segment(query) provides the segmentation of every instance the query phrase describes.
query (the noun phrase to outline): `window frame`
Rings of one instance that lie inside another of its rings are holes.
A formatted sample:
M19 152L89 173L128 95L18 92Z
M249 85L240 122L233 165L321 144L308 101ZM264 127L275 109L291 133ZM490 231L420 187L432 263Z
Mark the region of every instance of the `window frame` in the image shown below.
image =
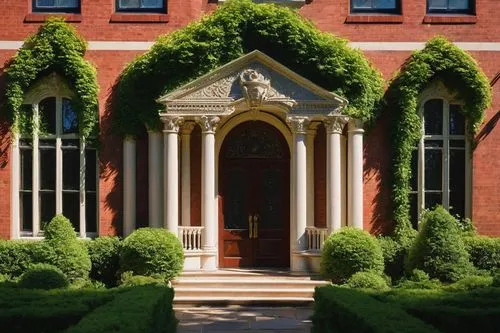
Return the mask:
M37 6L37 0L32 0L32 12L35 13L75 13L77 14L81 13L81 0L77 0L77 7L42 7Z
M393 14L400 15L402 12L401 0L395 0L396 4L395 8L388 9L386 8L376 9L378 8L355 8L354 5L354 1L350 0L350 14ZM373 1L375 0L370 0Z
M62 140L78 140L79 146L79 190L79 227L78 236L84 238L97 236L99 229L99 178L98 159L96 155L95 173L96 177L95 191L86 190L85 182L86 171L90 166L86 164L86 153L97 149L94 147L87 147L86 141L80 137L78 131L74 133L63 133L63 99L74 99L74 95L61 77L54 73L39 80L28 92L25 96L24 105L31 105L34 126L31 133L13 133L11 183L12 181L12 238L42 238L41 223L46 221L41 221L40 192L40 175L42 171L40 167L40 140L54 140L56 155L55 214L63 214L63 193L67 192L63 188L63 153ZM21 186L21 169L20 150L26 147L20 147L20 140L30 140L32 153L32 177L31 181L32 211L31 231L23 231L22 219ZM39 104L44 100L53 96L56 100L55 110L56 114L56 134L42 134L38 133ZM86 211L87 207L86 192L96 194L95 206L96 220L95 232L87 232Z
M464 190L465 194L464 203L464 216L461 218L471 218L472 194L472 141L467 131L468 123L465 117L465 128L464 135L449 135L449 128L450 105L459 105L463 107L464 103L451 94L441 82L438 82L433 84L421 94L418 106L418 112L421 123L421 135L417 146L413 149L418 151L417 172L417 190L410 189L409 194L412 195L417 194L417 219L419 224L422 214L425 210L425 140L440 140L443 144L442 150L441 173L441 190L442 196L441 201L444 208L448 210L450 206L450 167L449 163L450 157L450 141L455 140L464 140L465 154L465 171ZM441 135L431 135L425 134L424 106L428 101L435 99L441 99L443 102L443 130Z
M456 14L475 15L475 0L468 0L469 2L469 8L465 9L449 9L449 0L445 0L447 1L447 8L445 9L431 9L430 6L430 0L426 0L426 13L429 14Z
M118 13L156 13L154 14L162 13L166 13L167 11L167 0L162 0L162 7L154 8L139 8L141 7L135 8L121 8L120 5L120 0L115 0L115 12Z

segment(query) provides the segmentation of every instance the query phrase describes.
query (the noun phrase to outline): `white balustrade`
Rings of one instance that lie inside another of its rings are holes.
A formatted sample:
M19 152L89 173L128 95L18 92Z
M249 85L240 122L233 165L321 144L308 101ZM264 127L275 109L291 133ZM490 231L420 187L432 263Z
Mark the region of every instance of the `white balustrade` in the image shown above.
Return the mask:
M307 246L308 251L319 251L321 250L326 239L328 235L328 229L326 228L319 228L311 226L307 226L305 230L306 236L308 243L308 248Z
M179 240L180 240L183 247L184 251L202 251L202 236L204 227L200 226L179 226L178 229Z

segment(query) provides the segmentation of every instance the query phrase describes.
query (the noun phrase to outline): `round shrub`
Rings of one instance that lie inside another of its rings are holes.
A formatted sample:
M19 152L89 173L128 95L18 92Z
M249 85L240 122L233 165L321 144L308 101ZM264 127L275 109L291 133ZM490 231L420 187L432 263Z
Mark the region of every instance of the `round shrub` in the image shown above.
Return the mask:
M93 280L100 281L109 287L116 286L118 278L119 264L119 255L120 239L117 237L104 236L106 237L99 237L94 240L84 243L87 247L91 261L92 267L90 273L90 278Z
M493 278L490 276L473 275L465 277L454 283L449 285L447 288L448 290L457 291L464 291L481 288L486 288L491 286L493 282Z
M165 280L162 279L157 277L138 275L133 275L132 272L124 272L122 275L120 287L130 287L142 285L147 285L151 284L158 285L164 285L166 284Z
M414 269L408 277L408 280L415 282L423 282L428 281L430 280L430 276L425 272L419 269Z
M184 260L184 253L180 242L176 236L165 229L159 228L143 228L135 231L131 234L123 241L119 252L120 258L120 267L121 271L131 271L136 275L152 276L155 275L160 276L166 280L170 280L176 276L182 271Z
M21 276L18 283L21 288L32 289L45 289L47 290L61 288L67 288L69 284L68 280L65 274L58 268L52 265L46 264L35 264L24 273Z
M81 279L88 279L88 275L91 267L91 263L88 251L83 241L77 239L75 232L69 220L62 215L58 215L51 220L45 229L46 238L40 243L40 261L54 265L63 271L71 282Z
M385 279L379 274L374 272L368 271L364 271L362 272L358 272L351 276L345 285L352 288L360 288L380 290L385 290L390 289Z
M464 240L465 246L467 250L470 255L470 259L476 268L485 270L494 271L500 268L500 238L495 238L484 236L475 236L471 237L465 237Z
M363 271L372 271L381 275L384 268L384 261L382 251L379 244L375 238L365 231L358 229L347 227L331 235L325 242L321 258L321 274L326 278L331 280L335 283L342 283L348 280L353 274Z
M464 245L463 239L455 218L448 213L442 206L438 206L432 211L426 212L423 217L420 231L413 245L410 249L406 267L407 271L411 271L416 268L420 269L427 273L432 278L436 278L444 282L454 282L464 277L472 270L472 266L469 260L469 256Z
M493 275L492 286L495 287L500 287L500 270L498 271Z

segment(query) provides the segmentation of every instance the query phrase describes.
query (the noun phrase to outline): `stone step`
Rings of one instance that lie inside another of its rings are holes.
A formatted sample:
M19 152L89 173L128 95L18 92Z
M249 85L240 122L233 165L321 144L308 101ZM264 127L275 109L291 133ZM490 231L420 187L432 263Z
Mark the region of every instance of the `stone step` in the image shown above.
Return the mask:
M294 288L309 287L313 289L317 286L328 285L327 281L302 280L280 279L268 279L270 278L252 279L247 277L243 279L209 279L205 278L195 279L185 279L183 278L173 281L173 287L180 286L187 288L218 288L223 289L239 287L240 288L250 289L269 288L281 289Z
M196 288L194 287L175 287L174 285L175 295L179 297L224 297L228 298L239 297L312 297L314 290L312 287L308 288L264 288L266 287L252 289L241 287L243 288L224 288L224 289L216 287L211 288L207 287Z
M208 297L192 296L182 296L180 297L176 295L174 302L175 306L201 306L205 305L209 306L220 305L241 305L264 306L290 306L295 308L301 306L310 306L314 301L312 297L256 297L254 296L250 297L236 296L228 298L229 297L213 296Z

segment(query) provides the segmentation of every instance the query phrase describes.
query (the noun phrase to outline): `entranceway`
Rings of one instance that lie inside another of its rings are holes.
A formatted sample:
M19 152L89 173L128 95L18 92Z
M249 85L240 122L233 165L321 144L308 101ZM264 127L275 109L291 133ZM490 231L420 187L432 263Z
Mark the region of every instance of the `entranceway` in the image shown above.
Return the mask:
M220 155L219 179L220 183L219 187L222 205L219 212L220 220L219 245L219 267L289 267L289 214L290 194L289 190L290 178L290 157L288 145L280 132L270 125L261 121L249 121L236 126L227 136L223 144Z

